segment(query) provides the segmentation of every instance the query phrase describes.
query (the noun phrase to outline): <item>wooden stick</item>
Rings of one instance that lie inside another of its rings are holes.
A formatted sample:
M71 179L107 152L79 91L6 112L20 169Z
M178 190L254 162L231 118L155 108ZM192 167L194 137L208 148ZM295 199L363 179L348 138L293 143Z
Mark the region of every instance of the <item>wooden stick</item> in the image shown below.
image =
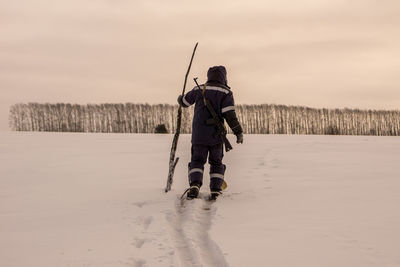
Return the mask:
M173 179L174 171L179 159L179 157L178 156L175 160L175 155L179 137L181 125L182 112L182 108L180 105L178 109L177 125L171 148L170 156L169 161L169 169L168 173L167 184L165 189L165 193L171 190L172 182L173 184ZM192 54L189 66L186 73L182 92L182 97L184 96L187 80L191 67L195 53L196 49L197 49L198 43L196 43Z

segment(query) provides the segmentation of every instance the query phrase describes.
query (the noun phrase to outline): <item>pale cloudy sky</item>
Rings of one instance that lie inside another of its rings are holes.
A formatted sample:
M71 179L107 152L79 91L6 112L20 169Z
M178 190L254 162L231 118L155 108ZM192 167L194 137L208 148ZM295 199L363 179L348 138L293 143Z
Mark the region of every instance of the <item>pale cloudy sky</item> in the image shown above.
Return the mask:
M199 45L190 76L188 89L193 86L192 78L197 76L203 82L209 65L226 65L228 72L228 79L238 103L269 103L333 108L338 107L385 109L400 109L400 1L396 0L221 0L186 1L167 0L0 0L0 131L8 128L8 111L11 104L22 102L58 102L85 103L120 102L175 103L177 96L182 89L184 76L194 44L198 41Z

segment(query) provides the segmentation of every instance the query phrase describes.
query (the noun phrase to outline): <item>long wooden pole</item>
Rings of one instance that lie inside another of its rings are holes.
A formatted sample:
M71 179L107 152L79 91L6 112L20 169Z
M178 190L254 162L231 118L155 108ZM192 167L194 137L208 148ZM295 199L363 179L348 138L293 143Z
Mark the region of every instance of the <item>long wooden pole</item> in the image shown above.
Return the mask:
M170 191L172 186L173 180L174 171L179 159L179 157L178 156L175 160L175 155L181 127L182 108L180 105L178 109L177 125L172 144L171 149L169 161L169 166L168 177L166 186L165 191L166 192ZM192 54L189 66L186 73L182 92L182 96L184 96L187 80L187 78L189 74L193 60L198 44L199 43L196 43Z

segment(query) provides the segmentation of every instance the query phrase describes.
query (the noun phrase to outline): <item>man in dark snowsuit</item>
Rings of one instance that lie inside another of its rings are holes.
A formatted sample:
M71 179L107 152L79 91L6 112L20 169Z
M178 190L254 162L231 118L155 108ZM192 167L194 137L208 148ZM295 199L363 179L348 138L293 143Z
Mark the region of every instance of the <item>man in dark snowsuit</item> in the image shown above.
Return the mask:
M211 114L204 103L203 94L212 105L219 118L223 121L225 119L237 138L237 143L243 143L243 139L242 128L237 118L234 107L234 100L232 92L227 84L226 71L225 66L215 66L208 69L207 77L207 83L204 91L204 84L195 87L185 95L178 98L178 103L183 107L188 107L195 103L194 114L192 128L192 137L191 160L188 173L190 188L187 195L188 198L196 198L202 185L204 168L208 156L210 167L210 180L211 198L216 199L221 192L221 187L223 183L226 166L222 163L223 153L223 142L221 136L217 134L217 128Z

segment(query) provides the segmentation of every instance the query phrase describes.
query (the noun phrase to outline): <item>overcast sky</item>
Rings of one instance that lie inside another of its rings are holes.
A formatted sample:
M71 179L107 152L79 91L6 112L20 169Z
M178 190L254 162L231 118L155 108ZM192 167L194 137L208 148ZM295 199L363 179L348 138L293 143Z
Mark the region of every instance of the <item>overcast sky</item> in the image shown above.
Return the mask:
M236 103L269 103L317 107L342 108L400 109L400 0L249 0L245 1L225 0L182 1L172 0L0 0L0 130L8 130L8 110L11 105L20 102L44 102L95 103L111 102L158 103L176 103L177 95L181 92L185 73L195 42L200 42L188 83L188 90L194 85L192 78L198 76L200 81L204 81L208 67L215 65L227 66L229 84L234 92Z

